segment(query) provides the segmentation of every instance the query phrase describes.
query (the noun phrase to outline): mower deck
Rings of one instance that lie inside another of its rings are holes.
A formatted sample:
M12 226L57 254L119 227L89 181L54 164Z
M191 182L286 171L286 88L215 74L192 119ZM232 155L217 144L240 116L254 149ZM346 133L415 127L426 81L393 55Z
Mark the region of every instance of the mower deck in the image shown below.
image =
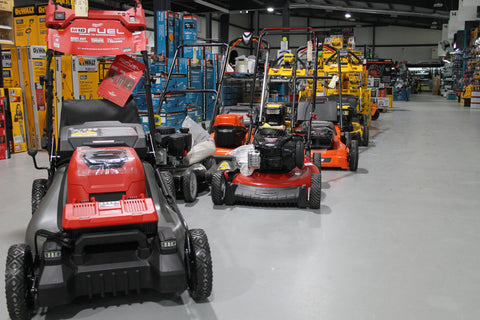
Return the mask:
M231 205L237 203L257 205L276 206L284 206L293 205L305 208L308 204L309 192L311 185L311 178L312 174L319 174L318 168L311 163L305 163L305 166L301 169L296 168L289 173L281 174L272 174L256 172L249 176L247 176L237 173L231 182L226 182L225 199L225 203Z
M53 306L67 304L77 297L83 296L87 297L123 294L123 295L134 292L139 293L143 290L150 289L160 293L169 293L179 294L187 288L186 277L181 257L177 254L170 252L165 252L158 237L147 238L144 233L138 230L133 229L121 231L100 233L84 233L75 240L75 250L67 254L63 253L60 257L47 259L38 282L38 306ZM120 246L112 241L129 241ZM56 251L51 251L53 258Z

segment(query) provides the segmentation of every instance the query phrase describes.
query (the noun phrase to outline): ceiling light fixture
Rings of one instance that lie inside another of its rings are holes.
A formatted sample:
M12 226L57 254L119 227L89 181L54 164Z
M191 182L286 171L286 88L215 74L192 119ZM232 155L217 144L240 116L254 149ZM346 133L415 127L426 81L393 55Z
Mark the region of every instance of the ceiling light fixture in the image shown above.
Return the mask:
M347 12L346 14L345 12L345 17L348 19L352 17L352 15L351 14Z
M434 9L435 8L439 8L443 7L443 2L439 0L437 1L433 4Z
M272 7L268 7L267 10L269 12L273 12L274 10L274 8Z

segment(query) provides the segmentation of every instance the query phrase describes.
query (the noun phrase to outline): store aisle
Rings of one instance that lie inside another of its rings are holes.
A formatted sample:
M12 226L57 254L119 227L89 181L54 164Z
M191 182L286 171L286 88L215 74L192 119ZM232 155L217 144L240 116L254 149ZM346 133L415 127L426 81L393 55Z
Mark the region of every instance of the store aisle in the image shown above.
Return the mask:
M257 319L317 319L328 320L399 319L478 319L480 315L480 256L478 252L480 221L480 111L461 107L455 102L427 94L413 95L409 102L394 102L394 112L380 115L371 132L371 146L361 149L358 172L324 170L321 212L291 208L266 208L213 206L208 192L203 193L194 205L187 205L180 201L180 206L191 228L205 228L210 241L214 266L214 291L209 303L196 304L185 293L178 299L159 298L153 295L99 299L92 302L83 299L72 305L52 309L45 314L36 315L35 319L178 319L234 320ZM0 273L3 274L6 252L11 244L23 241L23 234L30 215L30 191L32 179L44 175L34 169L26 154L19 154L8 160L0 161L0 258ZM7 317L4 297L0 299L0 317ZM2 279L0 289L3 295L4 284Z

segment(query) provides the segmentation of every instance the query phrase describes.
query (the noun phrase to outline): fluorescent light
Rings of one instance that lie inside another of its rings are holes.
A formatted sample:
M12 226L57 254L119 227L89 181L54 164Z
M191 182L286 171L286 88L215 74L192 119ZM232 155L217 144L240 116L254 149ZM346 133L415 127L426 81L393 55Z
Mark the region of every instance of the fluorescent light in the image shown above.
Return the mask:
M273 12L274 10L274 8L272 7L268 7L267 10L269 12Z
M345 12L345 17L348 19L352 17L352 15L351 14L347 12L346 14Z

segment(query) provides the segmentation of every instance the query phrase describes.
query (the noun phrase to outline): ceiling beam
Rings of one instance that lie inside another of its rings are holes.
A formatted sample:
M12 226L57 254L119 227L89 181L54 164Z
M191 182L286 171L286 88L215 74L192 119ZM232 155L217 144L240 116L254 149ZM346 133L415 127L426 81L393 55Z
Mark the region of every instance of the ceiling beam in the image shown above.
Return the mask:
M339 6L334 6L310 4L290 4L289 7L291 9L300 9L323 10L332 10L345 12L347 11L351 13L353 12L374 14L379 15L392 15L407 16L427 18L446 20L450 19L449 18L449 14L430 13L426 13L405 11L393 10L388 10L367 8L353 8L355 7L347 8Z

